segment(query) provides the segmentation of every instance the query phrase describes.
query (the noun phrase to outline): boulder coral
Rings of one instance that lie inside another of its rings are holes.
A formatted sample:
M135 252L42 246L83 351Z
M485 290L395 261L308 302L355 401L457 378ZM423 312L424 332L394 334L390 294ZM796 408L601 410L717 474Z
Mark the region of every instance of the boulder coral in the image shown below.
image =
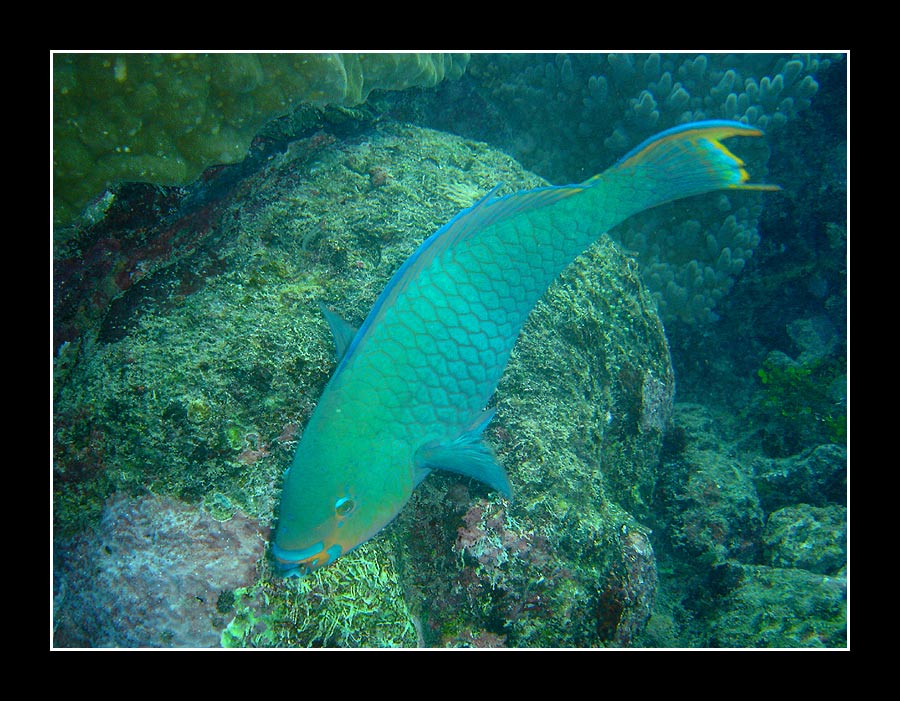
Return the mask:
M447 78L457 78L466 70L467 54L57 54L53 61L54 221L59 225L68 223L112 182L137 181L165 185L189 184L208 166L241 161L258 130L267 122L302 103L352 105L363 103L373 89L396 90L416 86L432 86Z

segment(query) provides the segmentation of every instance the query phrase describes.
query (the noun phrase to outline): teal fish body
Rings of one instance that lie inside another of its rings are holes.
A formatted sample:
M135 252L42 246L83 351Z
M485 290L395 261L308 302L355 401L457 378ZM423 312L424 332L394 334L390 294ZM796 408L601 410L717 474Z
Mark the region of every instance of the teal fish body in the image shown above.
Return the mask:
M579 185L541 188L497 198L493 191L428 238L392 277L358 332L324 308L338 347L339 363L306 427L285 480L272 553L284 575L301 575L327 564L375 535L401 511L416 487L432 469L443 469L478 479L510 498L513 492L505 472L481 437L493 414L485 408L498 383L519 332L532 308L561 271L599 236L632 214L671 200L724 188L772 190L776 186L750 184L742 162L721 143L730 136L761 136L761 131L736 122L715 121L686 124L669 130L641 144L608 170Z

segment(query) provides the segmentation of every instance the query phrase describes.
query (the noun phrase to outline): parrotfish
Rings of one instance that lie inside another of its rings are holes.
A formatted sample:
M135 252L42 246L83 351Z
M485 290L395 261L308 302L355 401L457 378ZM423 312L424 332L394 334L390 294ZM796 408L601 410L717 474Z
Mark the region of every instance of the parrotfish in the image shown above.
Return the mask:
M721 189L776 190L777 186L751 183L743 162L721 143L732 136L762 136L761 130L732 121L703 121L674 127L638 145L610 168L580 184L545 187L498 197L497 187L427 238L393 275L358 331L323 306L335 339L339 362L305 429L285 479L272 554L282 574L300 576L329 563L376 535L400 513L415 489L432 470L442 469L480 480L510 499L512 484L481 435L495 413L485 409L498 384L518 335L530 312L557 276L598 237L633 214L669 201Z

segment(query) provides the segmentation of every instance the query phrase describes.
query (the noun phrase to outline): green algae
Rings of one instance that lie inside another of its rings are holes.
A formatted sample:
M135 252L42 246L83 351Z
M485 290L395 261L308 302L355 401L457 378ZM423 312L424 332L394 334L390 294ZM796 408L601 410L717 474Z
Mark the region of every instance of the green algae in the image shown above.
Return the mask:
M847 437L846 397L840 390L846 383L846 363L844 357L831 353L820 356L804 357L796 362L782 353L770 353L756 374L764 387L759 405L764 417L773 426L772 430L786 435L785 443L794 444L800 439L794 434L802 434L803 443L826 441L839 444L845 442Z
M285 580L267 572L255 586L235 591L234 617L222 632L222 647L415 647L418 642L416 623L406 606L389 550L376 543L368 543L337 561L334 566L318 570L306 577Z

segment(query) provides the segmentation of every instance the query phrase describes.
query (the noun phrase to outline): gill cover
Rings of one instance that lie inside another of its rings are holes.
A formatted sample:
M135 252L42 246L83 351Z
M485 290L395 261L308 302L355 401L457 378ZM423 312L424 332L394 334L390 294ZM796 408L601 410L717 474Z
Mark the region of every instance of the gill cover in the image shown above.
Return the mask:
M294 549L279 543L278 536L272 550L277 564L284 576L302 576L318 568L332 563L335 559L356 545L341 536L350 535L350 530L345 532L341 530L356 509L356 501L348 495L336 499L334 503L333 514L311 532L320 535L321 539L311 545ZM279 535L288 531L286 524L284 530L280 530ZM289 539L285 536L282 541Z

